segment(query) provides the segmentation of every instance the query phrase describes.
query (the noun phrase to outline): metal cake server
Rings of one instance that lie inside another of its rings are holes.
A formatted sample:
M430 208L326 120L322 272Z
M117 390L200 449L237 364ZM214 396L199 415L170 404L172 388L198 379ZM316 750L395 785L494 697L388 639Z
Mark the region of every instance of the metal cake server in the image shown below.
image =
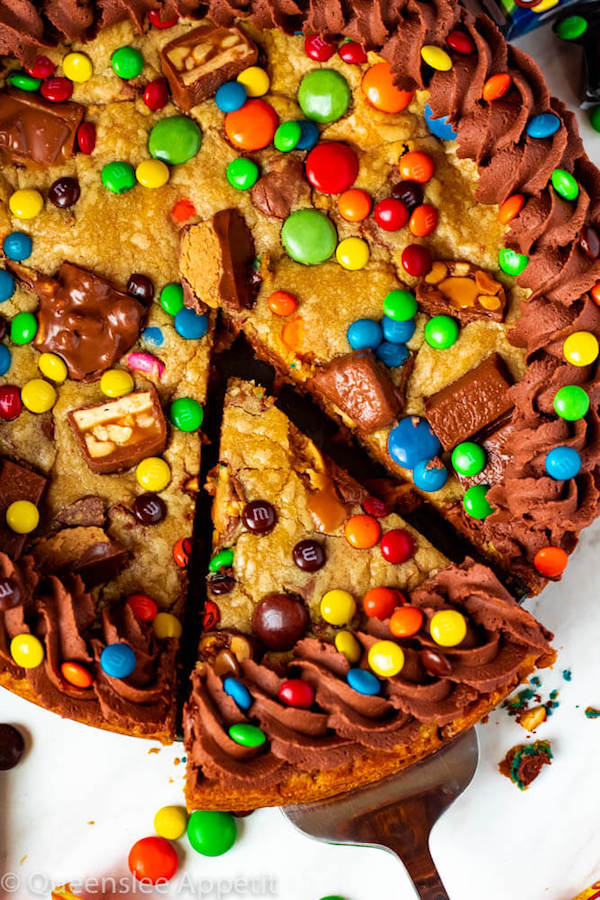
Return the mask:
M331 843L379 846L396 854L404 864L421 900L450 900L429 851L429 837L433 825L470 783L476 771L479 755L478 741L475 729L471 728L459 736L433 756L395 775L332 799L310 804L284 807L283 813L303 833Z

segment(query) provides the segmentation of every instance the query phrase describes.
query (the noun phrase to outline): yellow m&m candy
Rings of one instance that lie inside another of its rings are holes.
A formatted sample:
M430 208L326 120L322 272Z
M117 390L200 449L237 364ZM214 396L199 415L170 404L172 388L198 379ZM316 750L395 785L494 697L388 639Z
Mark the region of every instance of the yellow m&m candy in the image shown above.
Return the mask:
M424 45L421 51L421 55L425 63L435 70L442 71L449 71L452 67L452 62L451 58L447 52L441 48L434 45Z
M151 159L153 160L146 160L139 164L136 169L136 177L138 182L143 186L150 189L154 189L162 187L169 181L170 173L168 166L160 160Z
M179 638L182 633L182 625L178 618L171 614L166 612L159 612L153 620L153 628L157 637L162 639L169 638Z
M15 501L9 505L6 511L6 522L9 528L16 533L21 534L28 534L35 530L39 523L39 513L35 504L27 500Z
M160 836L169 840L176 840L182 836L186 831L188 818L185 808L178 806L165 806L158 810L154 818L154 826L156 833Z
M103 394L108 397L115 398L123 396L131 392L134 386L134 380L130 373L124 370L114 369L103 373L100 382L100 388Z
M68 372L65 362L57 355L53 353L46 352L41 354L38 360L38 365L40 370L44 376L57 383L61 383L66 380Z
M49 411L55 404L57 397L55 388L45 380L37 378L29 381L21 388L21 399L24 406L32 413L39 414Z
M335 646L338 651L344 655L349 662L354 664L360 660L362 653L361 646L358 641L350 631L340 631L335 637Z
M93 73L93 69L91 61L88 56L80 52L71 52L64 57L62 63L63 72L66 78L75 83L83 83L89 80Z
M39 191L32 189L19 189L13 193L9 199L9 206L10 210L15 217L22 219L30 219L36 217L42 211L44 203L42 196Z
M28 634L21 634L14 637L11 642L10 647L11 656L17 665L26 669L35 668L43 662L44 656L44 651L43 646L36 636Z
M270 80L266 71L258 66L251 66L241 72L237 77L237 81L244 85L248 97L252 98L264 96L269 91L270 85Z
M582 367L593 363L597 358L600 352L599 343L595 335L590 332L583 331L573 333L566 338L563 345L563 350L565 358L568 362L575 366Z
M405 656L401 647L393 641L383 640L372 645L368 654L368 662L370 667L374 673L382 677L392 677L399 673L404 666Z
M430 633L434 641L440 646L451 647L460 644L465 638L467 631L467 624L464 616L456 610L443 610L434 614L430 622Z
M354 598L349 592L339 589L335 589L327 592L322 598L320 606L321 615L324 620L330 624L337 626L348 624L352 619L356 612L356 604Z
M156 457L150 457L141 461L138 465L136 471L136 476L139 484L147 490L154 492L159 492L165 489L171 480L171 471L169 466L162 458Z
M365 267L369 259L370 253L368 245L364 240L356 237L352 237L342 240L338 245L336 251L336 258L339 264L344 268L350 270L358 270Z

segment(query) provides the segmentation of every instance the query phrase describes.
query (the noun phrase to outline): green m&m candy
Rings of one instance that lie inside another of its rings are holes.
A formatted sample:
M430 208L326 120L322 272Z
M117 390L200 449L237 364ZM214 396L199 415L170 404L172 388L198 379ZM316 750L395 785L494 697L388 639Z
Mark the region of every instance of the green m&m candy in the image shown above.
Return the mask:
M173 116L161 120L151 130L148 143L148 149L151 156L171 165L175 165L184 163L195 156L199 151L202 141L202 133L196 122L186 116Z
M518 276L526 267L529 261L527 256L508 248L501 248L499 255L499 265L503 272L514 277Z
M197 852L205 856L214 857L224 854L234 845L237 837L237 828L235 820L231 813L215 811L198 811L193 812L188 820L187 835L192 848Z
M175 427L184 432L190 432L198 430L202 424L204 416L203 408L199 402L191 398L178 398L171 405L169 414L170 420Z
M418 308L417 302L413 293L405 289L396 289L389 292L386 296L383 303L383 309L384 315L396 321L407 321L411 319L416 315Z
M136 183L136 178L134 169L129 163L121 161L114 161L104 166L102 170L101 177L103 185L110 191L116 194L124 193L132 189Z
M13 318L10 325L10 337L13 343L20 345L24 345L31 342L36 336L38 325L36 317L31 312L19 312Z
M160 305L167 314L174 316L184 307L183 287L181 283L175 282L164 286L160 294Z
M38 91L41 85L41 80L32 76L25 72L21 71L10 72L7 78L8 83L12 86L21 90L31 92Z
M232 566L234 558L234 551L230 548L226 548L216 553L209 562L209 570L212 572L218 572L222 568L228 568Z
M116 50L111 57L111 63L114 71L121 79L128 80L138 77L142 73L144 65L144 60L140 51L133 47L129 46L125 46Z
M345 78L335 70L327 69L314 69L304 76L298 92L298 102L306 118L323 123L335 122L347 112L351 97L350 89Z
M288 152L294 149L300 141L302 132L300 123L296 121L288 121L279 125L274 136L274 144L277 149L282 152Z
M576 180L571 173L563 169L555 169L552 174L551 179L552 184L556 192L564 199L571 201L576 199L579 194L579 186Z
M431 318L427 323L425 327L425 340L433 349L447 349L455 343L458 337L459 331L458 322L449 316L443 315L439 315Z
M281 239L285 250L292 259L304 265L316 265L324 262L330 258L335 250L337 242L337 233L333 224L325 214L317 210L311 209L302 209L292 213L284 223L281 233Z
M600 132L600 105L596 105L589 110L589 117L590 123L593 128L596 132Z
M465 510L468 515L476 519L484 519L492 513L494 509L487 499L487 494L489 490L489 485L473 485L467 489L463 498L463 505Z
M486 453L480 445L470 441L459 443L454 449L451 457L452 465L457 473L466 477L472 477L480 473L483 469L486 463Z
M573 15L566 17L556 25L555 30L558 37L564 40L575 40L582 36L586 31L588 27L588 22L582 15Z
M234 741L242 746L256 748L265 744L266 740L266 734L259 728L251 724L243 723L236 723L229 728L229 735Z
M569 421L575 421L582 418L587 414L590 404L589 397L586 392L582 387L575 385L568 385L559 389L555 395L554 400L554 409L558 416L563 419Z
M257 164L251 160L243 157L240 157L231 161L227 166L226 175L228 182L235 188L239 190L247 190L253 187L259 176L259 168Z

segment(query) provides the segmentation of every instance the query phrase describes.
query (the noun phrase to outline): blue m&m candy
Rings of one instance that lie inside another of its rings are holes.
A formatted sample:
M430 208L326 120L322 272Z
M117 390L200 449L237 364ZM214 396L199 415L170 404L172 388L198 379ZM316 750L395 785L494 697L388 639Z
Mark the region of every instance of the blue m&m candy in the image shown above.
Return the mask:
M4 269L0 269L0 303L7 301L13 295L15 288L14 280L10 273Z
M157 346L161 346L164 342L164 336L161 328L156 326L150 326L145 328L142 334L142 339L147 343Z
M216 104L220 111L227 113L234 112L242 107L246 101L247 97L247 92L245 87L241 82L235 81L231 81L220 86L217 91L215 98Z
M391 431L388 438L388 451L394 462L405 468L414 469L417 464L424 460L430 460L441 452L441 445L427 421L417 416L409 416L401 419Z
M228 677L224 679L223 686L225 693L229 695L241 709L245 710L249 709L252 703L251 695L245 685L240 681L233 677Z
M208 327L208 320L206 314L197 314L194 310L187 308L183 308L178 311L174 321L175 329L180 336L186 339L200 339L207 333Z
M416 329L416 324L413 318L403 321L396 320L384 315L382 321L382 327L384 340L393 343L405 343L412 338Z
M10 350L4 344L0 344L0 376L2 376L8 372L10 368L12 358Z
M378 322L372 319L365 318L356 320L350 325L347 331L347 338L350 345L354 350L367 349L376 349L381 343L383 339L383 334L381 326Z
M376 355L388 368L399 367L409 358L409 352L404 344L383 341L376 350Z
M447 141L456 139L458 134L449 122L448 116L441 118L435 118L430 105L426 104L424 111L425 119L429 131L438 139Z
M526 127L526 133L531 137L537 139L543 139L551 136L557 132L560 126L560 119L554 113L542 113L531 118Z
M426 492L432 492L440 490L446 482L448 477L448 473L446 468L443 464L436 460L422 460L416 464L413 470L413 480L416 487Z
M300 150L311 150L317 143L320 136L320 132L318 127L314 122L306 120L299 121L301 132L300 139L298 142L295 149Z
M556 480L567 480L573 478L579 473L581 466L581 459L579 454L575 449L565 446L559 446L554 448L547 454L545 462L545 468L548 475Z
M31 237L27 234L22 232L12 232L5 237L3 244L3 250L7 258L16 261L22 261L26 259L31 255L33 244Z
M362 695L374 696L380 693L381 686L380 682L375 675L365 669L357 668L353 668L348 671L346 678L349 686Z
M132 674L136 667L136 657L134 652L127 644L119 643L114 643L106 646L102 652L100 658L100 665L105 674L111 677L121 679L126 678Z

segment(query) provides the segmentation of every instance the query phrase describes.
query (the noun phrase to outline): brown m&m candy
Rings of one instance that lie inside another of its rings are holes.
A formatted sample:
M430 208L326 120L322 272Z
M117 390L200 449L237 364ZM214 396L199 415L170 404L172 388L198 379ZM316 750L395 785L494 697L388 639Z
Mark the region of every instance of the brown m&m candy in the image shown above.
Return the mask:
M146 275L139 273L133 273L130 277L127 284L126 290L128 294L145 303L151 302L154 296L154 285L151 279Z
M265 596L256 606L253 617L252 625L255 633L261 641L268 649L276 651L283 651L291 649L305 634L309 623L308 613L300 598L293 595L282 593L276 593Z
M135 516L139 523L145 526L155 525L162 521L166 517L167 509L165 502L161 497L152 492L147 492L136 497L133 506L133 511Z
M79 183L76 178L66 176L56 180L48 190L48 198L51 203L58 208L65 209L72 207L78 200L81 192Z
M326 561L326 556L322 545L317 541L310 539L306 539L297 543L293 549L293 558L295 565L303 571L314 572L322 568Z
M0 579L0 612L4 612L17 606L20 602L21 593L17 584L11 578L5 577Z
M12 768L18 764L23 754L25 747L24 739L22 735L14 726L2 723L0 726L0 770L7 770Z
M218 574L207 578L207 589L218 597L232 592L235 586L235 580L232 576L225 574Z
M439 677L443 677L448 675L453 671L450 663L446 656L440 652L427 648L420 652L420 659L425 669L432 675Z
M272 504L265 500L256 500L246 504L242 512L242 520L249 531L258 534L264 534L270 532L275 526L277 519L277 514Z

